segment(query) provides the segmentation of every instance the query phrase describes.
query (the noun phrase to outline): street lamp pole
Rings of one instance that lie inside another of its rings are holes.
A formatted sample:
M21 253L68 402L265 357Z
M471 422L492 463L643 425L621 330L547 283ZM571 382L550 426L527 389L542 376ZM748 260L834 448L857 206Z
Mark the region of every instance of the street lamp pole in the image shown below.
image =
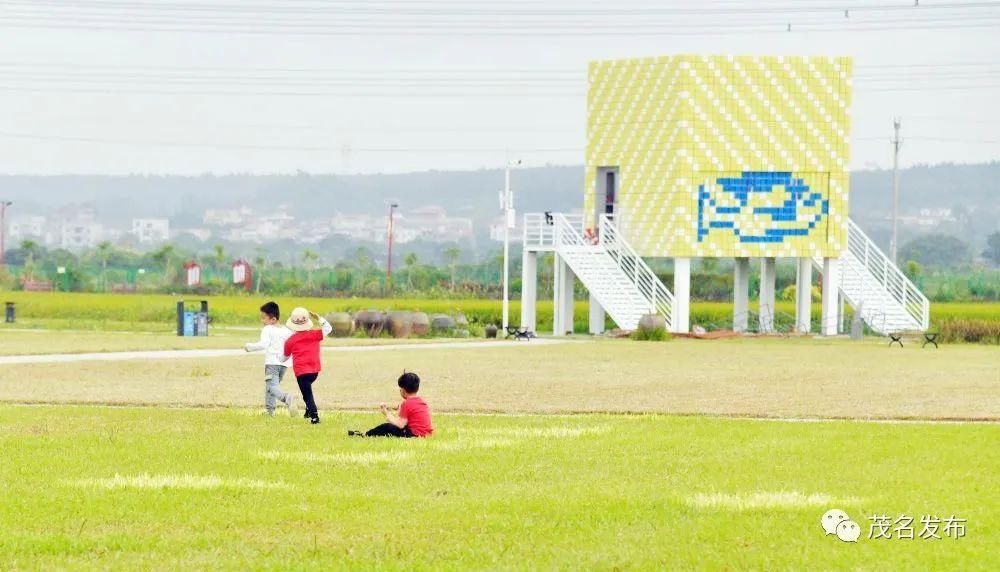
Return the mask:
M4 200L0 200L0 267L5 267L6 231L6 209L13 204L11 201Z
M511 170L512 166L520 165L520 160L513 161L508 160L505 169L505 186L500 198L500 204L504 214L503 226L504 228L503 273L502 288L503 292L502 307L502 331L506 332L509 325L509 251L510 229L514 222L513 197L510 182Z
M392 252L394 228L394 211L399 205L395 203L390 204L389 215L387 239L388 243L387 264L387 292L392 293Z

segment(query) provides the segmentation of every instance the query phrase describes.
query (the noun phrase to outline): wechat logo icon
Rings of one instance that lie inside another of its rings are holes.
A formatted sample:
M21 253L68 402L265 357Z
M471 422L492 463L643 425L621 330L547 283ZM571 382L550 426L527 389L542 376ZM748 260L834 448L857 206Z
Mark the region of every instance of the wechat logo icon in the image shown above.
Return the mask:
M843 510L837 509L832 509L825 512L821 519L821 525L826 535L836 535L842 542L857 542L861 534L861 527L848 516Z

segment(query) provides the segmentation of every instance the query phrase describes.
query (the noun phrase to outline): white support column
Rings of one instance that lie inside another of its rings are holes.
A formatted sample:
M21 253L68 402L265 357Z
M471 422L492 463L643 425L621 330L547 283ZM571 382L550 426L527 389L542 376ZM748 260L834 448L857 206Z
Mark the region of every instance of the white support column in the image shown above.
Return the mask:
M838 327L839 270L839 258L824 258L824 265L822 285L822 301L821 334L827 336L837 335Z
M524 250L522 258L522 280L521 303L521 314L520 327L534 333L536 329L537 303L537 265L538 253L533 251ZM502 335L506 335L505 331Z
M837 321L838 327L838 334L845 334L845 305L846 301L844 296L842 292L840 292L838 287L838 300L839 304L838 309L838 317Z
M553 336L560 336L564 331L562 325L562 317L563 307L561 301L563 293L563 283L562 271L563 263L557 252L553 253L553 260L554 265L553 270Z
M574 316L575 304L574 293L575 275L567 263L563 262L563 267L562 271L563 279L563 292L561 298L563 306L562 318L563 316L562 329L558 335L566 335L566 332L574 332Z
M812 260L808 258L797 258L797 265L796 296L796 332L801 333L809 333L811 330L811 305L812 283Z
M593 335L599 335L605 332L605 324L606 314L603 308L592 294L589 297L589 333Z
M776 259L772 257L761 258L760 282L758 303L759 309L759 331L763 333L772 333L774 328L776 274Z
M733 330L737 332L744 332L748 329L749 307L749 281L750 269L749 258L735 258L734 271L734 299Z
M674 281L673 285L674 303L672 317L672 333L690 333L690 278L691 258L674 258Z

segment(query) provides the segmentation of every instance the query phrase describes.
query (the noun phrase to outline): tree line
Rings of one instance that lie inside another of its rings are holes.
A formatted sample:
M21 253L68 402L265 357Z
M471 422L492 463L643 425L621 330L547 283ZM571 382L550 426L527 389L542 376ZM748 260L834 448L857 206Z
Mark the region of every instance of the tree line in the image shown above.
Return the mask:
M458 245L442 245L436 264L423 260L417 252L404 250L394 257L391 280L383 252L362 245L334 260L327 260L316 249L304 248L294 258L282 257L280 261L258 247L249 258L253 271L250 292L257 294L310 296L371 297L398 295L432 298L463 297L499 298L501 289L502 254L499 248L469 262ZM147 253L120 248L107 241L82 252L48 248L28 239L6 253L7 268L0 269L0 288L11 290L42 284L60 291L89 292L145 292L172 293L182 291L210 294L236 293L246 288L233 283L231 265L238 258L220 243L200 253L169 243ZM992 234L982 255L988 266L975 266L969 246L955 237L931 235L912 240L900 249L903 272L935 301L1000 300L1000 231ZM732 265L725 259L701 258L693 270L691 289L695 299L723 301L732 297ZM552 254L544 254L538 262L538 296L543 298L552 296ZM795 269L778 265L777 289L781 298L794 299ZM520 251L516 248L511 251L511 296L518 296L521 289ZM649 264L669 288L673 280L671 261L651 258ZM189 289L182 268L193 259L201 265L201 284ZM585 289L578 283L578 295L586 296ZM756 277L752 277L751 294L756 290Z

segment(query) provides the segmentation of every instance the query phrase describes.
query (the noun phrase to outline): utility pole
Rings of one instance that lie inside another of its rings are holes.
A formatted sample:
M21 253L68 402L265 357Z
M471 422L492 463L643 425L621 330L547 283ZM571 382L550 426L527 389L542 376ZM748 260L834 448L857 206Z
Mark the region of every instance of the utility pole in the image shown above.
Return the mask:
M897 254L898 248L898 236L897 232L898 222L899 173L899 154L902 142L900 138L901 119L897 116L894 120L894 137L892 142L894 154L893 163L893 185L892 208L892 233L890 249L891 253L891 260L898 266Z
M395 203L390 203L387 238L388 243L387 266L387 291L390 295L392 292L392 252L394 228L394 211L399 205Z
M5 267L5 252L6 246L5 242L6 238L6 209L13 204L11 201L4 200L0 200L0 268Z
M513 197L510 184L511 166L520 164L521 160L511 161L507 159L505 173L505 186L500 195L500 206L504 213L503 225L504 229L503 272L502 288L503 292L502 307L502 331L506 333L509 323L509 250L510 230L514 223Z

